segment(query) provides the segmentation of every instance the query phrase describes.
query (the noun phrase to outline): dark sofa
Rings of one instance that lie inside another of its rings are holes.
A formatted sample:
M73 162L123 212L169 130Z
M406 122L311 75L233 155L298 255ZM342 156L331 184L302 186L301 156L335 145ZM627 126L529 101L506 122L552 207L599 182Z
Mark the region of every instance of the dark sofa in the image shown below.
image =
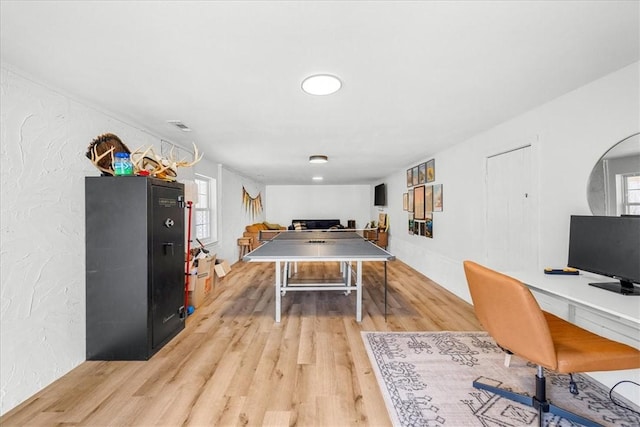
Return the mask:
M332 228L343 228L343 227L338 219L294 219L289 227L288 226L289 230L304 229L324 230ZM299 226L296 229L296 223Z

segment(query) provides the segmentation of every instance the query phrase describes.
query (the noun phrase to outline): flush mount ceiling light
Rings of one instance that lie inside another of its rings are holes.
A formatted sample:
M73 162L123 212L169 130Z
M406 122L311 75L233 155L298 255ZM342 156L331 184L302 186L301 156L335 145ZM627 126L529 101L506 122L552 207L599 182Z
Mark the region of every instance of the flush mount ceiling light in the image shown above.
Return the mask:
M309 157L309 162L312 163L327 163L328 161L328 157L325 155L313 155Z
M312 177L312 180L317 181L322 181L323 179L323 177L321 176L316 176Z
M302 85L303 92L313 95L328 95L336 92L340 89L342 84L340 80L335 76L327 74L319 74L310 76L303 80Z

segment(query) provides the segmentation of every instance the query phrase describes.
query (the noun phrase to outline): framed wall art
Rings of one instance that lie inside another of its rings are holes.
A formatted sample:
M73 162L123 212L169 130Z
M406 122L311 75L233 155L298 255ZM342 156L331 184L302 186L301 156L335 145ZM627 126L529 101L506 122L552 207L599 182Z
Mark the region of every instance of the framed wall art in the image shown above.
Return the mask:
M434 186L430 185L429 186L425 186L425 212L428 213L433 212L433 187Z
M413 213L414 209L414 189L412 188L408 190L408 211L412 213Z
M432 159L427 162L426 163L426 182L431 182L435 181L435 159Z
M435 184L433 187L433 211L436 212L441 212L443 209L443 185L441 184Z
M424 184L426 181L426 163L421 163L418 168L418 183L420 184Z
M426 214L425 229L425 237L429 238L433 238L433 214L429 213L430 214Z
M414 220L423 220L425 212L425 186L421 185L414 188Z
M414 220L413 215L414 214L410 213L408 215L408 233L411 235L415 234L414 233Z
M406 211L408 210L408 193L403 193L403 210Z
M418 166L414 166L412 169L412 182L414 186L419 184L419 168Z
M406 177L407 187L412 187L413 185L413 179L412 170L411 168L406 171Z

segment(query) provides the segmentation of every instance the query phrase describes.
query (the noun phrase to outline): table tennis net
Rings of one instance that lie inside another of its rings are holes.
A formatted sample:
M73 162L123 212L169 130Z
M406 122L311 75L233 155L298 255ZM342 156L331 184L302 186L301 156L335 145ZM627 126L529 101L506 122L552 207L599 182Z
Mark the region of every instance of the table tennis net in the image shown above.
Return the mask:
M283 240L300 240L317 239L332 240L353 239L378 240L378 229L329 229L327 230L260 230L259 235L260 241Z

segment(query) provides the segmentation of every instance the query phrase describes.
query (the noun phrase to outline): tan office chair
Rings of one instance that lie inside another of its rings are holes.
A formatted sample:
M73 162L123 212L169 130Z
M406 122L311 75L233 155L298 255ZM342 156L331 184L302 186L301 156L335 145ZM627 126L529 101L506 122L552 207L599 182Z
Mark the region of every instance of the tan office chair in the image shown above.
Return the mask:
M538 365L536 377L536 389L534 397L525 396L496 387L474 381L473 386L530 406L538 410L540 427L542 425L544 413L549 412L586 426L600 426L597 423L553 405L546 399L546 383L543 370L545 368L561 373L620 370L640 368L640 350L611 340L592 333L542 310L529 289L519 281L470 261L464 261L464 268L476 315L483 326L501 348ZM572 393L577 394L577 388L572 380Z

